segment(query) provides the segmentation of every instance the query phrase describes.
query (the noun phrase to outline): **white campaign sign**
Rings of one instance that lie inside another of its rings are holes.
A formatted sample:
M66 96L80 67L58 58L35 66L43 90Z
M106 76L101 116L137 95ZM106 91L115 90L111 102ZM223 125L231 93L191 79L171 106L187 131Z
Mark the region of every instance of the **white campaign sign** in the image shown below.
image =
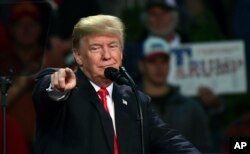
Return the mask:
M181 89L181 92L186 95L197 95L197 89L201 86L205 86L210 88L217 94L242 93L247 91L246 70L244 41L227 41L225 42L221 42L189 44L184 45L178 48L173 48L171 52L170 71L169 77L168 79L169 83L178 85Z

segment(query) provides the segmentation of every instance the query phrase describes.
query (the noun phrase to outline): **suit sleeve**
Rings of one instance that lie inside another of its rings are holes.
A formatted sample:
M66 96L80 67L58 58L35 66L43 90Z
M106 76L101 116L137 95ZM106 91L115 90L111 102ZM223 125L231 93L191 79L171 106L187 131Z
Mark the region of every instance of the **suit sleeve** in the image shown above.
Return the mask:
M35 86L33 90L32 97L36 113L37 123L38 126L36 127L42 128L50 125L53 123L53 119L55 119L63 108L65 104L64 101L56 101L52 99L48 96L48 92L45 90L49 87L50 83L50 75L57 70L53 69L48 69L46 70L41 72L37 77Z
M186 153L199 154L200 152L187 140L177 131L173 129L172 129L165 123L164 123L152 108L150 104L150 99L145 97L144 98L144 103L146 100L147 108L146 106L147 118L146 116L147 124L149 129L150 151L152 153Z

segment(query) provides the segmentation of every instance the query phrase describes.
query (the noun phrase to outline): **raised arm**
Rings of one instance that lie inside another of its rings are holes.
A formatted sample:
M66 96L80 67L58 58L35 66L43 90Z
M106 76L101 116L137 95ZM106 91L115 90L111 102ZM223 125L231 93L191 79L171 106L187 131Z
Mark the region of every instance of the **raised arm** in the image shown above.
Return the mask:
M37 117L37 122L38 126L40 124L46 126L60 113L59 111L62 110L64 105L67 100L67 96L70 94L70 90L72 90L76 85L76 77L72 69L66 68L54 69L50 68L43 71L38 75L35 86L33 90L33 94L32 95Z

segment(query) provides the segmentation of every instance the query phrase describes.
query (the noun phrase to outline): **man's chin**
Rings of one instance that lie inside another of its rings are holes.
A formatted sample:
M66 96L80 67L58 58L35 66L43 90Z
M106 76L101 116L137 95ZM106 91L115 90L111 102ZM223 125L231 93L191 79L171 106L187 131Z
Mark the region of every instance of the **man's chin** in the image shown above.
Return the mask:
M163 30L155 29L157 30L153 30L152 33L157 36L162 36L163 37L169 34L170 34L171 31L167 30Z
M158 85L159 86L165 84L167 82L164 80L152 80L152 83L154 83L154 85Z

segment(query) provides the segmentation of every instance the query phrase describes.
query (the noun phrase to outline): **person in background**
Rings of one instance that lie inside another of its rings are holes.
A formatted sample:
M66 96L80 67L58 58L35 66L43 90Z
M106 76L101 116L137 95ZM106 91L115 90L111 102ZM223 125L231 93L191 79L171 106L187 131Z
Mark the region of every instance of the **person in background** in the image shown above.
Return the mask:
M219 40L223 38L216 22L211 13L206 6L204 0L197 0L193 1L185 0L181 1L173 0L148 0L145 9L145 23L147 30L142 40L151 36L156 36L161 38L168 42L171 49L180 47L183 44L192 42L197 41L204 41ZM221 133L220 134L222 125L218 123L219 116L221 120L225 115L226 102L220 97L214 93L212 89L208 87L200 87L197 93L198 97L198 101L201 105L209 118L209 127L211 127L214 140L213 149L217 151L218 143L220 139ZM188 18L183 18L183 11ZM140 77L139 74L135 75L136 79ZM215 105L213 100L218 100ZM136 72L134 69L132 72ZM138 50L143 50L139 48Z
M198 89L197 97L197 101L201 103L201 105L203 108L209 119L210 128L211 132L212 141L213 145L213 152L220 152L220 145L222 141L223 143L223 138L226 121L226 114L228 109L227 102L223 97L214 93L211 89L206 86L200 86Z
M178 92L178 88L167 83L166 79L171 68L169 61L171 57L170 50L170 45L166 41L161 38L157 37L150 37L143 43L143 52L141 58L139 62L139 69L142 76L142 83L141 87L143 91L151 97L152 105L153 107L165 122L166 122L173 128L178 130L188 139L202 152L210 152L212 144L211 142L209 126L208 119L204 111L199 103L193 100L182 95Z
M43 51L41 39L42 33L42 27L40 22L41 20L41 14L39 8L35 5L29 2L20 4L19 3L11 5L10 10L10 14L8 26L7 31L8 31L10 44L9 49L6 49L4 63L6 68L12 68L15 74L20 74L25 75L35 73L39 69L40 69ZM8 63L10 56L12 59L12 63ZM5 72L9 70L4 70Z
M42 38L43 28L41 23L42 19L42 15L40 11L40 7L30 2L23 3L19 3L11 5L10 10L9 25L8 30L10 38L10 47L1 56L5 57L0 61L1 72L6 75L10 75L8 73L9 69L12 69L14 74L13 83L9 90L7 99L8 103L7 110L8 115L15 121L17 125L20 129L25 142L28 146L28 150L32 151L33 137L35 126L35 113L34 108L32 103L31 94L32 88L34 84L34 76L32 76L40 70L42 62L43 54Z
M15 153L24 154L29 154L29 149L27 139L26 139L23 131L20 127L20 125L15 118L11 117L7 111L6 119L7 123L6 124L6 131L7 129L6 138L6 150L8 154L17 154ZM0 42L0 77L9 75L8 72L7 66L9 62L8 63L11 54L9 54L10 50L11 44L8 33L4 24L0 18L0 37L1 35ZM0 106L0 148L1 152L0 153L2 153L3 147L3 133L2 135L3 129L3 122L2 103ZM2 95L4 94L0 93L0 100L2 100ZM1 84L1 80L0 78L0 82ZM15 61L12 62L15 63Z
M143 40L150 36L156 36L160 37L170 43L168 44L171 48L180 46L183 43L190 42L189 36L188 38L187 35L183 34L180 32L178 32L179 17L179 13L178 6L176 0L148 0L145 7L144 18L144 22L146 27L146 31L144 35Z
M177 2L174 0L147 0L144 8L142 14L143 19L142 21L144 25L145 29L138 41L136 43L125 46L125 58L124 65L127 69L127 70L135 80L135 81L139 83L141 81L141 77L138 68L133 66L137 65L139 58L139 53L142 49L141 47L144 41L147 37L154 36L160 37L169 43L170 48L178 47L183 43L190 42L190 40L188 36L178 31L179 17L179 12Z
M30 2L28 2L22 5L18 4L14 5L11 8L10 21L10 34L12 41L12 49L15 54L17 54L18 57L23 64L22 69L32 69L30 70L22 70L21 74L30 74L34 73L38 70L41 65L41 57L43 53L42 34L45 31L42 31L42 14L40 8L36 5ZM32 67L29 66L32 65Z

